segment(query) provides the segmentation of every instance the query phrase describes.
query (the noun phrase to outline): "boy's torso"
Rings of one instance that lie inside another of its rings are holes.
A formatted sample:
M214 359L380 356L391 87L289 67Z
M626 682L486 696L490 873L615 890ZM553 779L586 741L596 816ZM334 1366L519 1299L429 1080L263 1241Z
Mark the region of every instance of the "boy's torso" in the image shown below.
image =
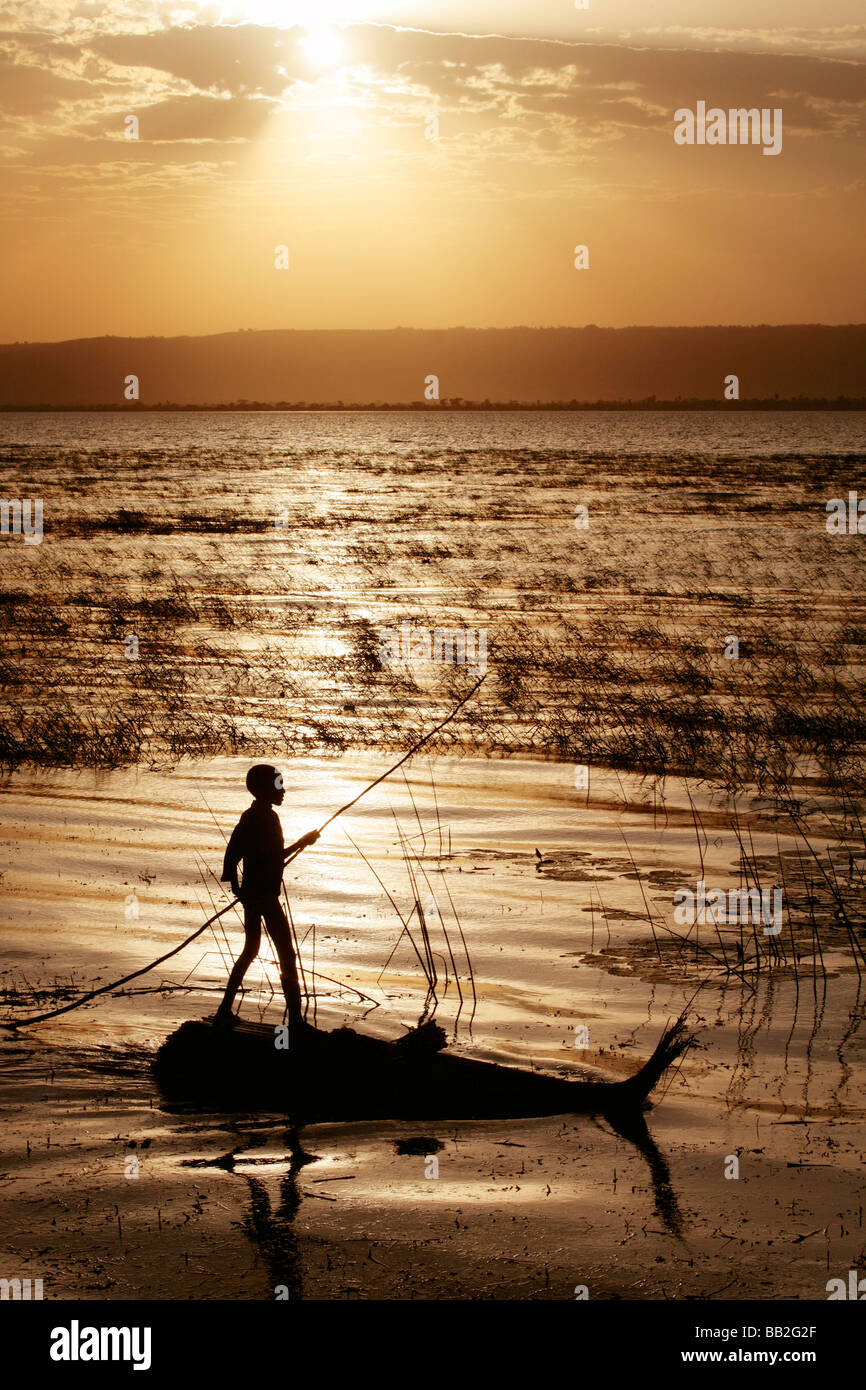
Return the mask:
M242 814L238 826L242 862L243 866L242 888L245 897L252 896L259 898L279 896L282 883L284 842L281 823L275 811L269 807L260 809L255 804Z

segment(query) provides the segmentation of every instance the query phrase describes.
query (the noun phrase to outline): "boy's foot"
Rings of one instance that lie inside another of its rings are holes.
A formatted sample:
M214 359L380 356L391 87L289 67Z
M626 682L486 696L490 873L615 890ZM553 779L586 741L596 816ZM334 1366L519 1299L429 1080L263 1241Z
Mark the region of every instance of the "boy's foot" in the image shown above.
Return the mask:
M230 1008L222 1005L218 1009L212 1021L212 1027L216 1028L229 1029L234 1027L238 1021L237 1016L233 1014Z

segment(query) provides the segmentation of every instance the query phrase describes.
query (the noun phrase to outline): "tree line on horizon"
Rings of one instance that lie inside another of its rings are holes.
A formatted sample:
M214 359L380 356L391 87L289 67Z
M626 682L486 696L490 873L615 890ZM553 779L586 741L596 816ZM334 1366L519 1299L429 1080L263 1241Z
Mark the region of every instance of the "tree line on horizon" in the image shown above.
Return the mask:
M460 397L402 402L382 402L258 401L242 398L229 402L198 403L125 401L113 403L84 403L60 404L48 402L28 405L0 404L0 413L65 413L88 412L116 413L258 411L277 412L347 412L536 411L578 411L659 410L682 411L805 410L866 410L866 398L840 395L836 397L775 396L730 400L691 398L658 399L654 396L638 399L519 401L466 400Z

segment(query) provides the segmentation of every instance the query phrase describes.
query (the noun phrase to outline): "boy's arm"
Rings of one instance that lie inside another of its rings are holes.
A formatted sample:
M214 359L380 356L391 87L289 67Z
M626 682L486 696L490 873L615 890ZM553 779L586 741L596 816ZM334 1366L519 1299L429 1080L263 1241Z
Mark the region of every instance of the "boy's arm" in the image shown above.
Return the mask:
M243 844L240 824L234 830L227 845L225 853L221 881L229 881L234 897L239 898L241 892L237 876L238 865L243 856Z
M319 837L319 832L314 830L308 833L284 850L284 861L291 857L294 853L299 851L316 842Z

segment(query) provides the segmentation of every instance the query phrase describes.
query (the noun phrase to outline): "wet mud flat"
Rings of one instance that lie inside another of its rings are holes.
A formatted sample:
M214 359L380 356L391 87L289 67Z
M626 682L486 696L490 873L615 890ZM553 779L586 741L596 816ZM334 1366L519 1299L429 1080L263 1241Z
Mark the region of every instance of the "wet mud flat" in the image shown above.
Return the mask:
M11 1275L44 1279L44 1298L123 1299L492 1299L826 1298L826 1281L863 1262L862 1121L815 1117L802 1123L771 1114L719 1118L716 1107L673 1094L645 1115L649 1133L620 1134L607 1119L570 1116L513 1120L317 1124L298 1131L279 1115L164 1111L152 1084L146 1053L120 1066L117 1058L49 1049L11 1055L4 1049L4 1139L0 1171L4 1267ZM724 1177L733 1153L739 1153L739 1180Z

